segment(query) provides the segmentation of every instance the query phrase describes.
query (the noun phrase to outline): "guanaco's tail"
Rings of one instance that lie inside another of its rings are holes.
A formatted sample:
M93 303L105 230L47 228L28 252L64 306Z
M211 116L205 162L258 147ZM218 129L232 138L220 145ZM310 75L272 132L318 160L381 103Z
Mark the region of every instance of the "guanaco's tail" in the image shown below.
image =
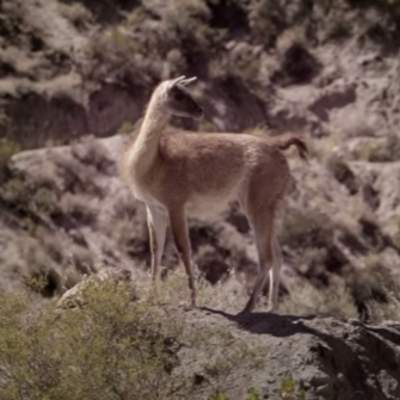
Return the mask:
M305 140L298 135L289 133L285 134L275 137L274 137L272 145L276 146L281 150L285 150L294 145L297 149L299 154L302 159L306 160L308 159L309 151Z

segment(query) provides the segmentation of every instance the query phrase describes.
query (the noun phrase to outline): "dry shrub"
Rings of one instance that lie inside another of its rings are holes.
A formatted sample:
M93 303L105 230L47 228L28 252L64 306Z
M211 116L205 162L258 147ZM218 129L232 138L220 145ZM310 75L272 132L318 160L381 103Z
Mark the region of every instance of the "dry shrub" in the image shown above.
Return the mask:
M181 383L170 379L170 374L176 361L174 354L176 343L173 338L176 337L180 328L178 323L161 322L159 312L142 304L132 302L132 289L126 285L107 280L100 285L96 284L88 285L84 292L85 303L83 307L77 307L60 311L51 303L36 312L34 317L28 317L32 312L28 297L3 295L0 304L0 397L8 400L19 399L119 399L129 395L139 398L163 399L170 397Z
M358 310L359 318L366 322L377 323L387 320L400 320L400 314L399 309L400 303L400 278L382 264L379 255L369 255L365 261L365 269L360 271L354 271L348 282L348 286L353 298L354 303Z
M326 286L314 285L307 280L298 278L291 283L287 284L289 295L284 297L280 306L280 312L298 315L314 314L319 315L327 315L343 319L356 318L369 323L380 323L385 320L400 320L400 278L386 266L382 264L380 253L367 255L364 259L364 269L354 268L348 269L344 276L339 276L335 274L327 274L328 282Z
M80 29L84 29L88 27L88 25L94 22L94 19L92 14L83 4L79 3L65 4L67 3L58 3L60 10L61 15L72 23L76 28Z
M357 310L350 291L346 285L345 281L338 277L332 277L330 285L324 288L317 288L306 281L297 282L291 287L289 287L289 296L285 297L280 307L281 312L296 315L305 315L309 314L328 315L343 319L348 318L358 318Z
M400 137L395 134L391 134L384 138L375 139L371 139L360 143L358 148L354 149L354 157L357 159L373 162L385 162L398 161L400 152Z

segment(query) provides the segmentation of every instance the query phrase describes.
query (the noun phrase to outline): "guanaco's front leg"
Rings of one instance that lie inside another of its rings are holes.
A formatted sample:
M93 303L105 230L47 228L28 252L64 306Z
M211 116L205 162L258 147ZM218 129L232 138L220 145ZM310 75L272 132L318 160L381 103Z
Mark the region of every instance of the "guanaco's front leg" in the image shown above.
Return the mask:
M170 210L170 221L172 233L174 238L177 250L184 265L187 274L188 280L188 285L191 292L191 306L194 307L196 306L196 291L193 270L191 260L191 249L188 230L185 214L183 209L179 208L177 209Z
M158 293L159 278L160 274L159 268L160 266L165 244L166 232L168 220L168 214L162 210L158 209L154 207L146 206L147 217L147 221L149 233L150 248L151 256L151 267L152 279L155 291Z

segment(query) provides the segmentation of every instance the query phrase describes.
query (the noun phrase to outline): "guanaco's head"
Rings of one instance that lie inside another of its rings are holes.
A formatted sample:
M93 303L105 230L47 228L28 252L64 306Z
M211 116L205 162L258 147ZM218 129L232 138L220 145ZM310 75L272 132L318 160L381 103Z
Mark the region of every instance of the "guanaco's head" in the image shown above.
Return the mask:
M159 101L162 102L166 112L170 112L174 116L195 118L196 119L201 117L203 113L203 110L193 98L187 88L187 87L198 79L196 77L188 78L181 76L180 77L162 82L157 89Z

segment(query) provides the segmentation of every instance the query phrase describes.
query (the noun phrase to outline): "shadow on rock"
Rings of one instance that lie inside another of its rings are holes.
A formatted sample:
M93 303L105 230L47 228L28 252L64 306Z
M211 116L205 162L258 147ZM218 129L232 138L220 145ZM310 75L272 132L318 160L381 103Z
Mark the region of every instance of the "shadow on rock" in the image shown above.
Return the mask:
M266 312L260 312L244 314L231 314L218 310L213 309L206 307L202 307L201 310L214 314L220 315L238 324L240 328L256 334L269 334L278 337L285 337L297 334L314 334L320 337L321 333L307 326L302 322L316 318L312 315L306 316L280 315Z

